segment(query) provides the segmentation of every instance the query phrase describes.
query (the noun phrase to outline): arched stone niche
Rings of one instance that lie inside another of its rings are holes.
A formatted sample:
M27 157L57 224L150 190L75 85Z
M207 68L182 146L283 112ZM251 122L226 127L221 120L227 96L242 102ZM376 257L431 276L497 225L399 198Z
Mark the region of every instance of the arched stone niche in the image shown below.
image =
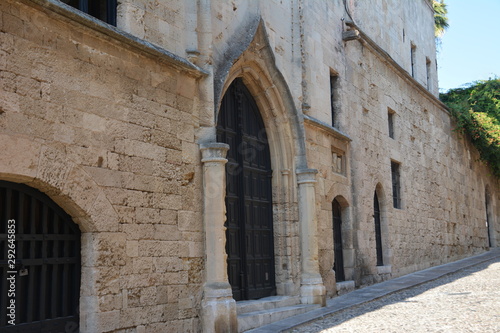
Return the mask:
M46 194L59 206L70 215L81 231L81 258L80 317L80 332L96 332L102 324L99 314L99 296L105 288L108 279L104 278L103 272L114 270L119 272L119 266L125 265L125 251L126 239L124 234L119 232L118 216L102 189L96 183L83 168L70 160L65 152L65 147L61 144L43 143L28 137L16 135L0 134L0 140L3 146L2 157L0 161L0 179L7 181L25 184ZM99 287L97 283L99 278Z

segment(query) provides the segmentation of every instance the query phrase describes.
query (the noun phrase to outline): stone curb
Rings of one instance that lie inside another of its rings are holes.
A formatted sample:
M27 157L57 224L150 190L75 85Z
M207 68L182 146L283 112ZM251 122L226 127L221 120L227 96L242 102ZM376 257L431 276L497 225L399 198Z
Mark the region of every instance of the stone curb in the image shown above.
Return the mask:
M490 260L500 257L500 248L494 248L489 251L482 254L438 266L429 268L360 289L354 291L338 297L328 300L326 308L325 307L279 321L247 332L258 333L271 333L282 332L293 328L336 313L346 309L361 305L381 298L437 279L442 277L477 265Z

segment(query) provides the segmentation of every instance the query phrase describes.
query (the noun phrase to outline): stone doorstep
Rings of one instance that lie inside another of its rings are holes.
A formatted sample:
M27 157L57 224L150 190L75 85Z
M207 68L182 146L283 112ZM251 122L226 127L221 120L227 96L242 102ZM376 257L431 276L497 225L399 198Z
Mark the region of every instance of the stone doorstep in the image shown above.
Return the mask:
M252 329L257 328L264 325L270 324L283 319L305 313L322 307L318 304L298 304L300 305L295 305L275 308L264 310L246 313L238 315L238 332L251 332Z
M236 302L237 312L238 315L242 315L246 313L272 309L290 306L296 305L300 304L300 296L271 296L260 299L252 300L240 301Z
M336 283L337 295L339 296L350 292L354 290L355 290L355 282L351 280L352 281L344 281Z

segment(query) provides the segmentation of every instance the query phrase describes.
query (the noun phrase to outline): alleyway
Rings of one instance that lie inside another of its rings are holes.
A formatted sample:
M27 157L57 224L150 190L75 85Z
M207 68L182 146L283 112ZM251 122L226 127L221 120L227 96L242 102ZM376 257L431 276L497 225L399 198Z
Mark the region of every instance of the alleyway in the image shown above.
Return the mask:
M481 263L481 264L463 269L433 281L383 297L377 300L344 310L302 326L296 327L286 332L385 332L479 332L483 333L492 332L500 332L500 257Z

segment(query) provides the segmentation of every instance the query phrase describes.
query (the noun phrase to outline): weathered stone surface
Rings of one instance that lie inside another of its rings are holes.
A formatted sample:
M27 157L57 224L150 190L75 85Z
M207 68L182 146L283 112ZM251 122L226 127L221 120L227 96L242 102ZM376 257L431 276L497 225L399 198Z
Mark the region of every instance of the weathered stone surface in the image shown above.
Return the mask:
M170 332L229 331L236 328L236 314L226 271L224 161L226 146L215 145L218 108L225 91L235 78L240 77L255 99L266 129L272 168L273 219L276 290L279 295L298 296L302 291L304 302L319 302L336 295L332 202L336 199L341 206L343 256L346 279L360 287L484 251L500 241L500 187L467 139L458 135L444 106L436 98L438 93L432 11L428 0L411 1L407 6L395 5L393 0L348 2L349 16L342 1L190 1L120 0L116 29L67 9L54 0L7 0L0 2L0 180L25 183L47 194L77 222L82 232L82 261L80 297L80 328L82 332ZM373 202L376 191L380 203L383 266L377 266ZM393 208L391 161L400 163L401 208ZM359 32L359 39L342 41L348 15ZM299 169L316 169L315 182L304 187ZM332 126L330 75L337 76L335 107ZM209 147L211 160L202 161L200 146ZM410 46L416 46L416 63L411 71ZM389 137L388 114L393 114L394 138ZM188 55L202 70L184 59Z

